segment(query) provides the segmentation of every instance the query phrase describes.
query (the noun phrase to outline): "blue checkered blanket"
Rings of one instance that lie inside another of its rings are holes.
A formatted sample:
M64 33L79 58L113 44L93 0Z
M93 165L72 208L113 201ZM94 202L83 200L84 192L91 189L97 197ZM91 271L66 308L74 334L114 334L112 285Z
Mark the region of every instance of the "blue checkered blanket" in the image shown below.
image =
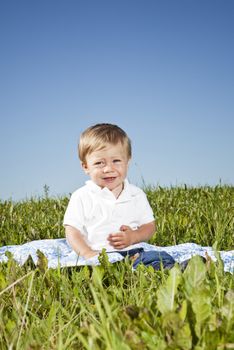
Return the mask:
M30 256L31 256L36 266L38 259L37 251L40 250L45 255L48 260L48 267L50 268L75 266L92 265L96 265L100 264L97 256L87 260L79 256L74 252L66 241L66 239L47 239L43 240L36 240L20 245L13 245L0 247L0 262L7 262L8 258L5 252L10 252L14 260L22 266ZM161 251L165 251L173 257L179 263L190 258L195 255L199 255L205 257L207 253L212 260L216 261L216 252L210 247L203 247L194 243L187 243L171 246L161 247L142 242L134 245L134 248L142 247L146 251L152 250ZM224 270L233 273L234 271L234 250L232 251L223 251L219 252L224 265ZM109 262L114 263L125 258L117 252L113 252L108 254Z

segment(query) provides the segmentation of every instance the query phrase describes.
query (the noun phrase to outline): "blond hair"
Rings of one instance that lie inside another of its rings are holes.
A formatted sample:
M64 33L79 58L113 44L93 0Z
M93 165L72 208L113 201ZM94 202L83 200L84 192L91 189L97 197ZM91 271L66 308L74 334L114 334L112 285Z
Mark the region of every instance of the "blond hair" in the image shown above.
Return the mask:
M105 148L106 144L111 144L115 145L120 142L126 149L128 159L130 159L132 154L131 147L131 142L126 132L116 125L105 123L100 123L102 124L97 124L88 128L82 133L79 141L78 150L79 157L82 163L86 163L86 156L94 151L99 150Z

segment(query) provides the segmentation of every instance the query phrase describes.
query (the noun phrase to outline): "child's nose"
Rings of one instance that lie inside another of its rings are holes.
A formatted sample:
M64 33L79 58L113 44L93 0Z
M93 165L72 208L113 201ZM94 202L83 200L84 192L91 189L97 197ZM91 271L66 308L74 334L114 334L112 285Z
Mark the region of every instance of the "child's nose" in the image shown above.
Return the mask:
M111 172L113 169L113 164L111 163L106 163L103 169L104 172Z

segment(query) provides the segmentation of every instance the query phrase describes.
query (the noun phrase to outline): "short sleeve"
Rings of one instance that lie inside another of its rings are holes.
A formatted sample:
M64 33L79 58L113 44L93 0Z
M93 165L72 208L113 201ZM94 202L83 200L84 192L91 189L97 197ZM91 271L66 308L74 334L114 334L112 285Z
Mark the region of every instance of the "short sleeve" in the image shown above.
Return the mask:
M141 190L139 199L137 202L139 218L140 225L146 224L151 222L155 220L154 216L153 211L148 201L146 194Z
M73 193L69 201L68 206L65 212L63 223L64 227L66 225L72 226L79 230L83 235L84 233L84 210L81 198L80 197L77 193Z

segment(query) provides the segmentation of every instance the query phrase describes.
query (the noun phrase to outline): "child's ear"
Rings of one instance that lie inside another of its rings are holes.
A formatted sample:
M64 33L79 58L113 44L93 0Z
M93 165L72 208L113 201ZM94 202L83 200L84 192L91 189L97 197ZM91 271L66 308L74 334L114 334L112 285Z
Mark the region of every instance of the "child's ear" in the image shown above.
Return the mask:
M84 171L88 176L89 174L89 172L86 162L81 162L81 166Z

